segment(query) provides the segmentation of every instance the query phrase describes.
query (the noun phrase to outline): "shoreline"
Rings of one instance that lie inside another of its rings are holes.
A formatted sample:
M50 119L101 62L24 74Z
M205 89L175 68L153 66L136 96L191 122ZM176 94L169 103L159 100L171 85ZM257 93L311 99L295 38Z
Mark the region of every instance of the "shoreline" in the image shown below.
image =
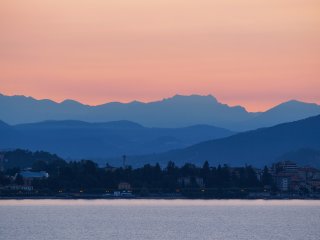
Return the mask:
M115 198L109 198L92 196L82 197L57 197L51 196L53 197L0 197L0 201L3 200L320 200L320 197L280 197L258 198L197 198L177 197L141 197L123 198L119 197Z

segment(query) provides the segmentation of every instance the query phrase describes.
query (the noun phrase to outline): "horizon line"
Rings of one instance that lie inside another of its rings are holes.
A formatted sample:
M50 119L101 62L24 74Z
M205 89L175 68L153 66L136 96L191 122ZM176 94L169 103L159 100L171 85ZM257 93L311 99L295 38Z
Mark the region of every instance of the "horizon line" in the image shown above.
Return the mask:
M191 94L181 94L177 93L169 97L164 97L161 99L145 101L136 99L128 101L106 101L101 103L95 104L91 104L85 103L79 100L68 98L58 101L60 100L55 100L48 98L38 98L30 95L18 94L5 94L1 92L0 91L0 95L7 97L21 97L30 98L37 101L50 101L57 104L62 104L65 102L69 101L77 103L85 106L92 107L96 107L114 103L123 104L130 104L135 103L148 104L165 101L166 100L172 99L176 97L190 97L194 96L199 97L211 97L216 101L221 104L227 105L229 107L240 107L244 109L249 113L258 113L265 112L278 106L282 104L295 101L295 102L299 102L309 104L313 104L320 105L316 102L314 102L302 101L298 99L289 99L278 103L269 107L264 110L254 111L249 111L245 106L238 104L234 105L225 103L220 101L212 94L199 94L195 93Z

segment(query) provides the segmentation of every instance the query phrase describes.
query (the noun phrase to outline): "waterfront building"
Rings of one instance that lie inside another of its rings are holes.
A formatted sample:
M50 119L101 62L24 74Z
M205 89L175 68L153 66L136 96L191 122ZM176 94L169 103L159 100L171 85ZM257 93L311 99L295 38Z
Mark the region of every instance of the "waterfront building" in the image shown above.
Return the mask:
M28 171L21 171L18 175L18 172L15 177L16 178L19 174L23 179L24 185L29 186L31 186L34 179L39 179L48 178L49 176L49 174L47 172L43 171L35 172L27 170Z
M124 190L128 191L131 190L131 186L130 183L124 182L120 182L118 185L118 189L120 190Z

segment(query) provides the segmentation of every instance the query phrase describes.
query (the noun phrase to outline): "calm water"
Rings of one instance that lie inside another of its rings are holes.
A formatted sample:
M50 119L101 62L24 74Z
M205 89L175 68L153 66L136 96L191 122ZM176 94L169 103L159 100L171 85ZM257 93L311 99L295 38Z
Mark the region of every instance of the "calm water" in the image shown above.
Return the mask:
M174 240L183 239L226 239L231 240L246 239L268 239L276 240L309 239L320 240L320 201L304 201L290 200L286 201L240 200L210 200L206 201L198 200L1 200L0 205L0 240L41 239L51 240L66 239L78 240L99 239L131 239L135 240L150 239L170 239Z

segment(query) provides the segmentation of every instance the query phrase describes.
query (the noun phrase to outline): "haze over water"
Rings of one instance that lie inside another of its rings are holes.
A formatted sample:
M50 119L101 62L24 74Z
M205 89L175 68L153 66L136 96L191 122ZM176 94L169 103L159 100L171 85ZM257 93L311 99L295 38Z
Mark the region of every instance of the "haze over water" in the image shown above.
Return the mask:
M260 239L265 240L280 239L320 239L320 231L319 227L320 217L320 201L287 200L279 201L249 200L1 200L0 205L0 233L1 239L11 240L28 239L69 239L73 240L90 239L196 239Z

